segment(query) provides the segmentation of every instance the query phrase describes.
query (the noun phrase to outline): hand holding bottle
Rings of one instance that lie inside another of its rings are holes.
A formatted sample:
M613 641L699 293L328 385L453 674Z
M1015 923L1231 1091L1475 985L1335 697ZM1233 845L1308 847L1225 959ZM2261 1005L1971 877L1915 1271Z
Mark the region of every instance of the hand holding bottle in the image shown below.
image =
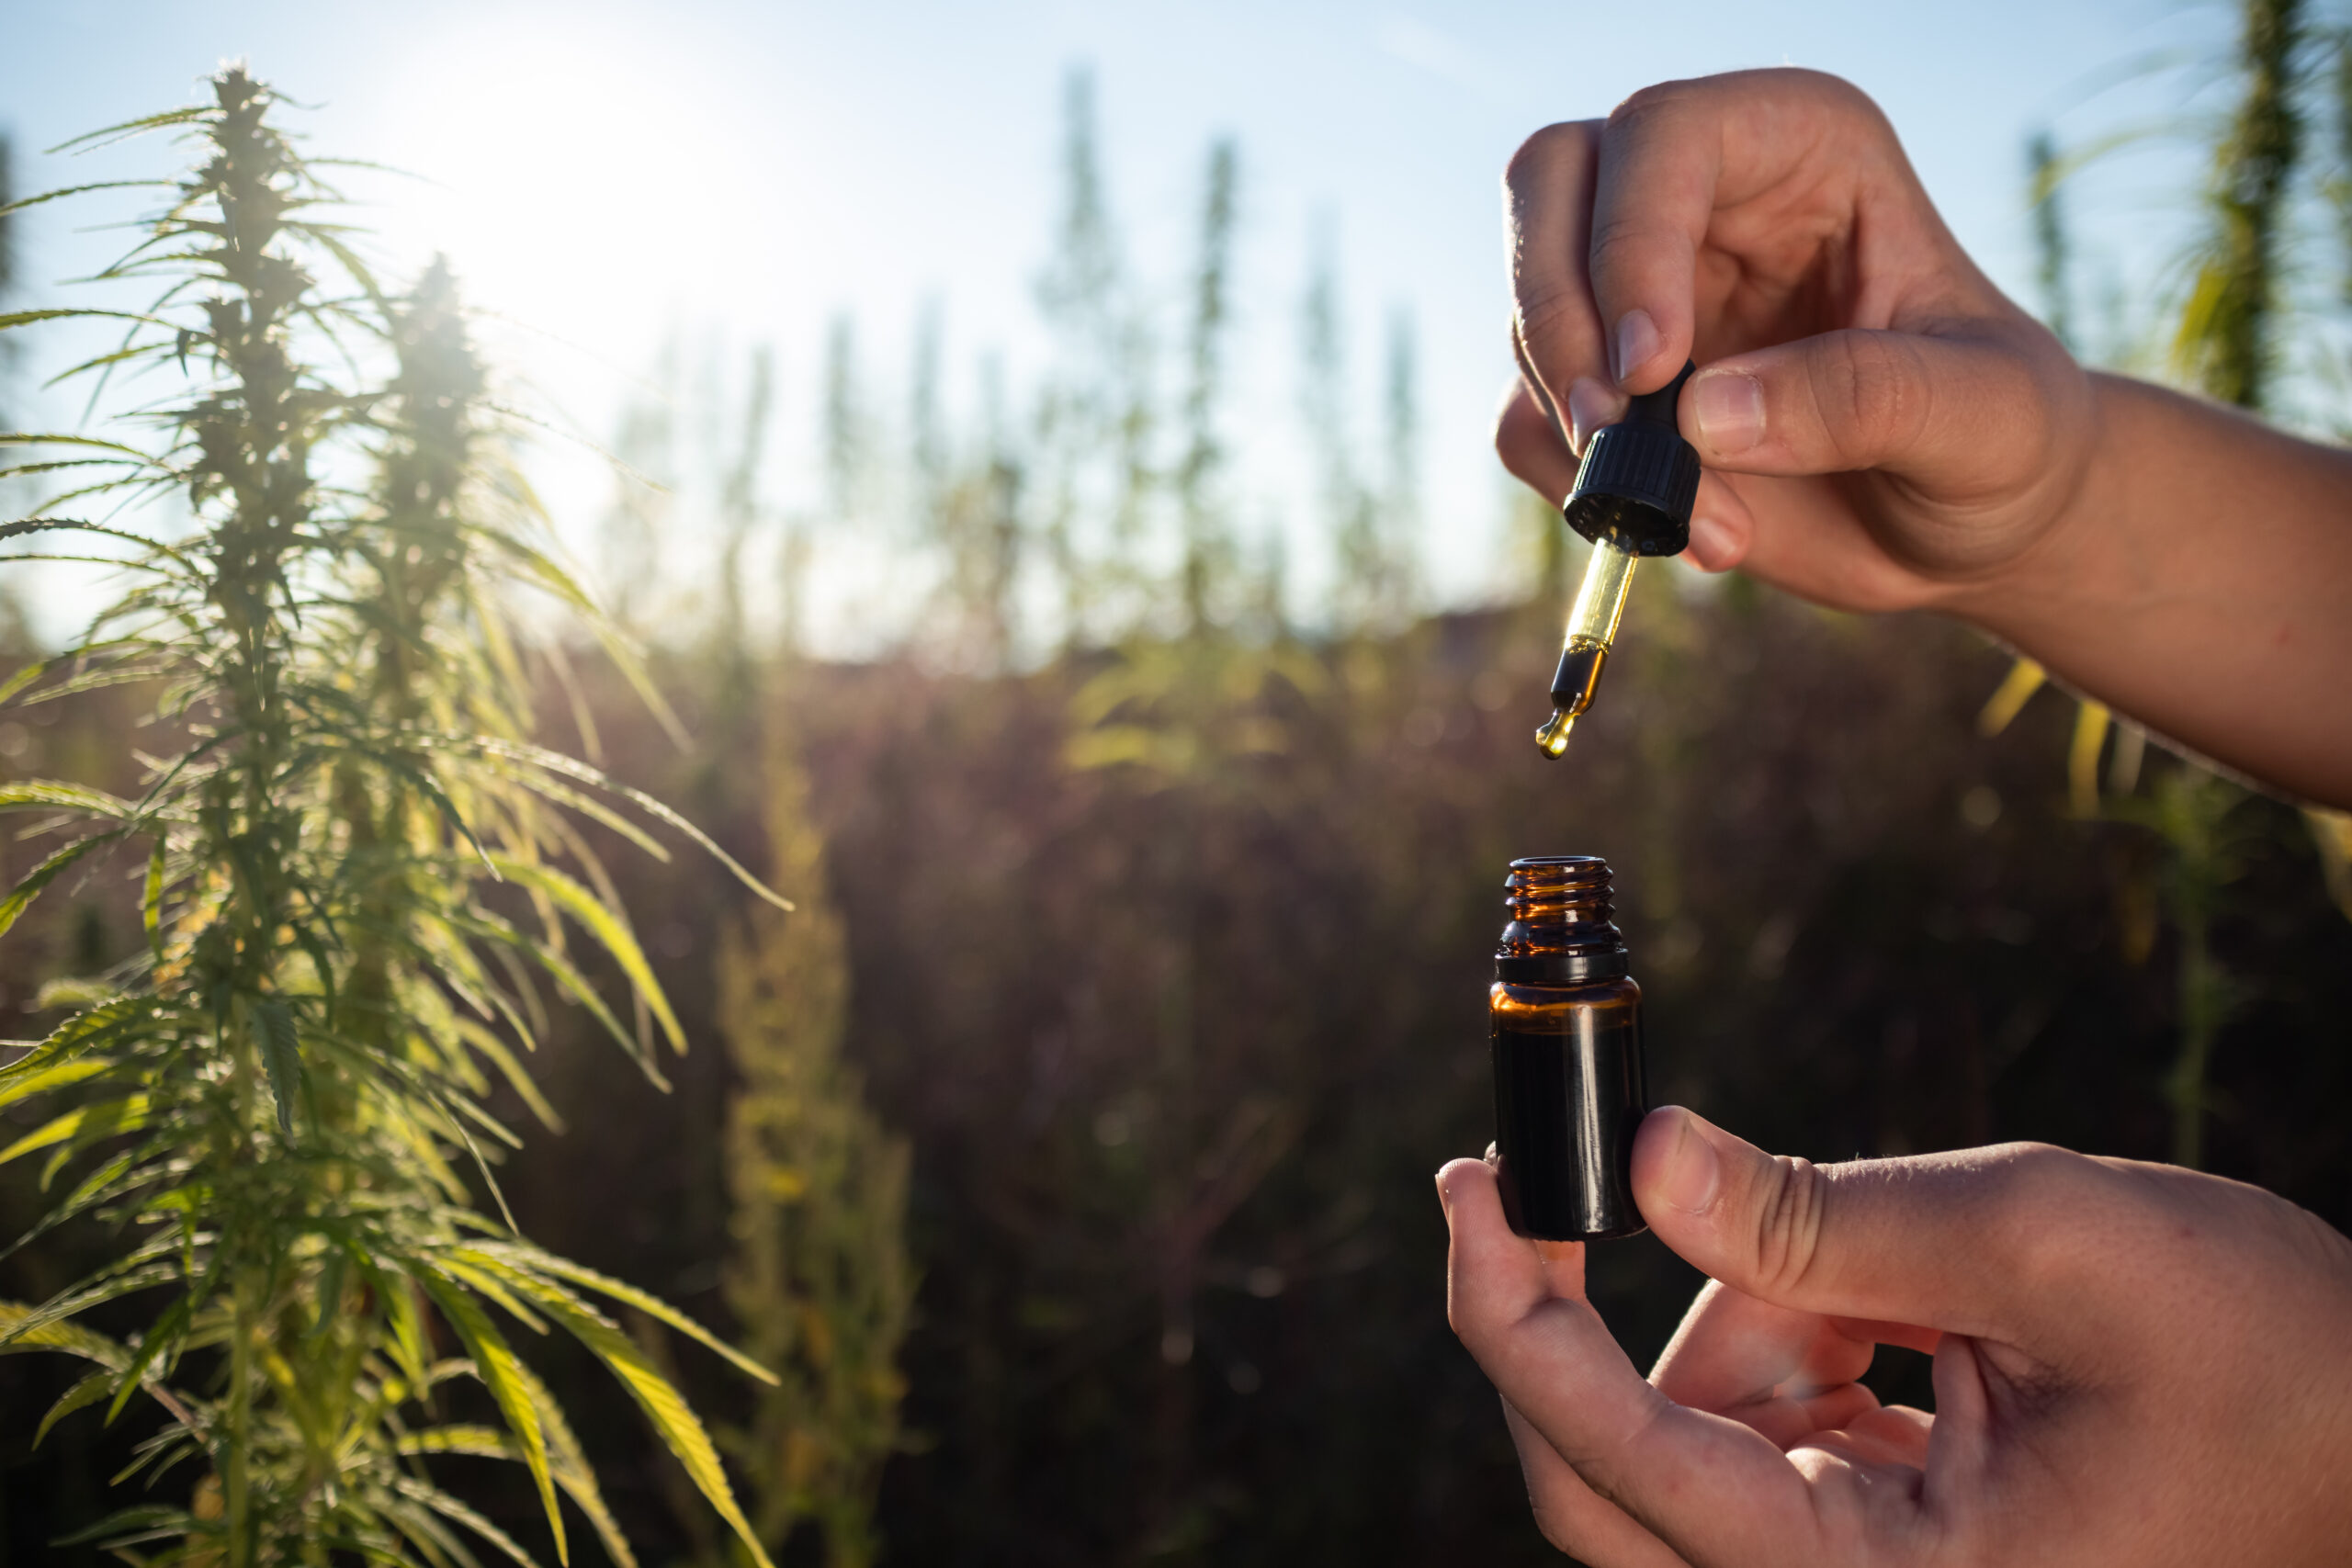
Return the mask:
M1457 1159L1437 1176L1450 1227L1449 1314L1453 1326L1502 1393L1540 1526L1552 1543L1600 1568L2011 1562L2109 1564L2340 1562L2352 1529L2352 1243L2309 1213L2252 1187L2182 1170L2024 1145L1828 1167L1771 1157L1684 1111L1668 1107L1645 1122L1634 1153L1634 1194L1656 1234L1712 1279L1645 1382L1583 1297L1583 1247L1532 1243L1510 1231L1486 1164ZM1937 1414L1881 1405L1857 1381L1881 1342L1933 1353Z

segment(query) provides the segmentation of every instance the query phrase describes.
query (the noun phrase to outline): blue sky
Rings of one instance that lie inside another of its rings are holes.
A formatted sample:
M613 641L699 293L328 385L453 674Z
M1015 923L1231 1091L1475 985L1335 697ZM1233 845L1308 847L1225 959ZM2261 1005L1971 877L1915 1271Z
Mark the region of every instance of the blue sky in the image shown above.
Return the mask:
M1112 198L1144 282L1172 293L1187 254L1206 143L1232 133L1243 156L1239 395L1249 427L1273 430L1295 405L1297 302L1312 227L1332 225L1359 378L1369 391L1387 314L1410 310L1422 358L1429 567L1437 593L1456 602L1492 591L1508 566L1485 424L1508 369L1496 180L1513 146L1547 120L1597 115L1645 81L1784 62L1839 72L1882 100L1956 231L2002 283L2022 290L2030 275L2021 195L2024 137L2045 122L2074 139L2182 100L2183 84L2093 95L2098 74L2156 48L2225 58L2231 9L2121 0L1979 0L1978 5L1688 3L1388 5L876 1L858 4L433 0L390 6L88 0L18 10L0 29L0 123L14 130L27 188L168 167L171 149L150 140L74 161L37 152L82 130L185 101L201 73L235 56L316 110L301 118L316 150L373 158L427 175L428 183L362 182L393 254L450 251L481 302L513 321L498 345L565 419L599 436L665 331L702 343L773 341L781 355L784 429L808 429L825 321L852 310L887 394L923 299L944 309L951 367L998 348L1016 365L1036 346L1030 292L1052 227L1061 78L1075 64L1095 73ZM2151 257L2177 243L2194 187L2185 157L2156 152L2094 191L2101 256L2143 289ZM59 205L28 214L24 263L36 291L96 262L108 237L75 232L100 214ZM557 506L574 518L597 506L608 480L551 453L540 458ZM1261 443L1252 480L1275 513L1287 484L1280 442Z

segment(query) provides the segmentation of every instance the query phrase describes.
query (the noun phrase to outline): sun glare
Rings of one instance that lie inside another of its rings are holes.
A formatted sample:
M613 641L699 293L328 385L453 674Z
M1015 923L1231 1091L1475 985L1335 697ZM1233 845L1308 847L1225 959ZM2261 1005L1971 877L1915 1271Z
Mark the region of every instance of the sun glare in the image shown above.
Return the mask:
M407 144L401 164L427 182L395 195L385 235L401 254L441 250L453 256L477 304L603 356L628 362L667 310L687 301L697 285L695 256L706 254L726 210L736 143L722 133L715 102L681 89L690 79L682 63L643 51L640 43L577 25L554 28L485 22L408 66L420 79L396 99L420 106L413 118L392 130Z

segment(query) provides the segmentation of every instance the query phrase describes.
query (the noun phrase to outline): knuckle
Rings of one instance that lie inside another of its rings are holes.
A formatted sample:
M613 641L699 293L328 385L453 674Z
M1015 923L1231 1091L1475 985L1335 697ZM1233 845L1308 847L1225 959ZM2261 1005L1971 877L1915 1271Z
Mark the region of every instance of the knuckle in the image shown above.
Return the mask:
M1590 261L1596 274L1623 266L1628 260L1637 257L1645 245L1652 231L1632 214L1613 214L1596 222L1589 243Z
M1928 421L1927 379L1919 375L1913 351L1889 335L1858 331L1830 333L1810 363L1811 391L1823 431L1835 456L1850 467L1867 467L1913 443Z
M1754 73L1758 80L1768 86L1833 102L1848 107L1875 108L1874 104L1865 93L1847 78L1816 68L1784 66L1759 71Z
M2098 1162L2062 1147L2040 1142L2018 1142L1987 1148L1988 1168L1996 1174L1987 1190L1996 1223L2022 1223L2045 1216L2041 1212L2053 1203L2074 1208L2108 1181L2109 1173Z
M1514 307L1513 325L1519 341L1541 375L1553 367L1547 363L1555 356L1575 352L1589 333L1593 307L1582 288L1560 284L1531 286L1523 282Z
M1678 80L1646 85L1631 94L1612 109L1606 124L1612 134L1629 130L1639 131L1671 118L1695 96L1706 91L1703 83Z
M1575 1556L1584 1543L1561 1513L1532 1500L1532 1511L1540 1534L1546 1543L1564 1554Z
M1506 186L1515 188L1540 181L1548 172L1566 161L1581 162L1589 150L1591 131L1587 123L1571 121L1551 124L1531 134L1511 155L1505 168Z
M1974 1229L1980 1243L2007 1258L2019 1279L2050 1280L2069 1274L2083 1262L2083 1224L2113 1197L2118 1178L2098 1161L2058 1146L2022 1141L1981 1150Z
M1790 1291L1802 1284L1818 1251L1829 1184L1823 1172L1811 1162L1796 1156L1774 1156L1770 1174L1762 1179L1754 1207L1754 1254L1759 1284L1770 1291Z
M1455 1280L1449 1291L1446 1321L1461 1344L1481 1366L1488 1365L1508 1337L1512 1325L1490 1300Z
M1642 280L1660 253L1659 233L1637 209L1612 213L1597 220L1589 244L1588 264L1595 293L1622 308L1626 295L1639 291Z

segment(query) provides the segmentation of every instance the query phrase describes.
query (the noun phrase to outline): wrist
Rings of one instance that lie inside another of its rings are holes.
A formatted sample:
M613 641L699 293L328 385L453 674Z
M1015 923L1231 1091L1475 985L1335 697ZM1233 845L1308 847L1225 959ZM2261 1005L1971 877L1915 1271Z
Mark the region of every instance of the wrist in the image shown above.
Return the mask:
M2012 643L2033 647L2045 627L2060 626L2130 592L2148 577L2145 563L2132 560L2135 479L2145 464L2132 456L2143 444L2148 385L2099 371L2076 370L2081 378L2068 430L2053 440L2050 462L2025 500L2025 510L2041 520L2023 530L2019 547L1994 569L1949 585L1932 607Z

